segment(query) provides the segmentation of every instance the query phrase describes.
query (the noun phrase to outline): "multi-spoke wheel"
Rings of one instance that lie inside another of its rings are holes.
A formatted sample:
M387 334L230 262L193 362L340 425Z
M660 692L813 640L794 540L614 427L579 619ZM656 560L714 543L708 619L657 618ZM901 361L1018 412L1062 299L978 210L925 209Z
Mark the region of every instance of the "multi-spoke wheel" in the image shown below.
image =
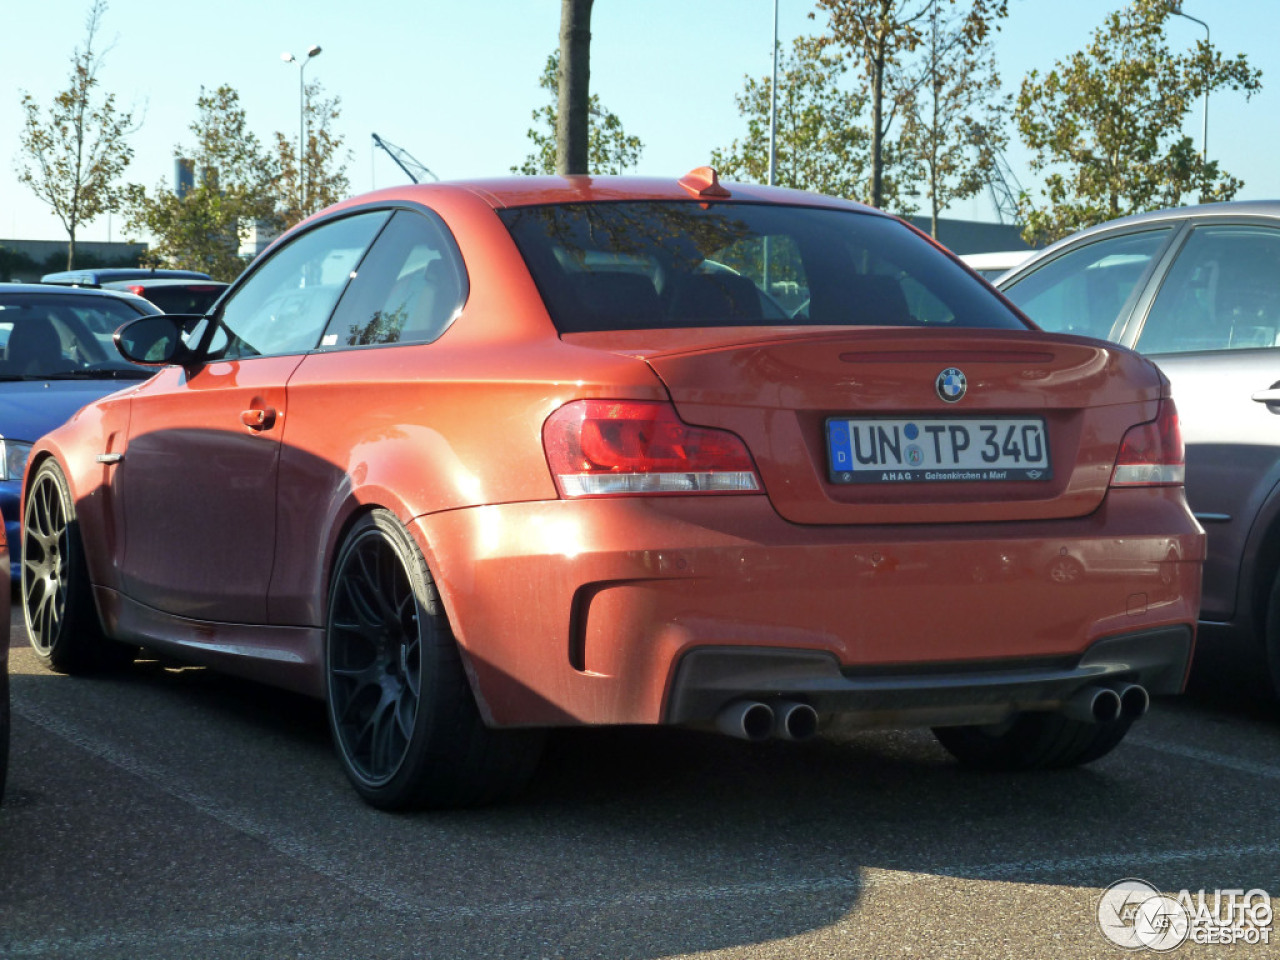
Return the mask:
M491 801L523 785L535 766L542 737L537 732L492 730L485 726L474 701L457 648L424 559L416 544L392 514L378 509L362 518L352 529L338 555L331 582L326 631L327 702L331 729L346 773L364 800L383 809L466 805Z
M32 646L42 662L59 672L84 672L131 662L136 650L105 638L102 632L92 594L74 505L64 473L52 459L43 462L31 480L26 500L22 554L21 592L26 625Z

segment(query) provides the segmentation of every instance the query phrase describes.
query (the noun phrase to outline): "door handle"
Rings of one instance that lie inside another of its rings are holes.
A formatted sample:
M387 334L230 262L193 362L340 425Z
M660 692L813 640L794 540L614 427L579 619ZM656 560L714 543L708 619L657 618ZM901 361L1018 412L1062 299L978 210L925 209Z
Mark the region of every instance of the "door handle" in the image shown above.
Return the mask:
M1251 395L1251 399L1255 402L1266 404L1270 412L1280 414L1280 382L1274 383L1265 390L1256 392Z
M248 409L241 412L240 417L243 424L253 430L264 430L269 429L274 425L277 414L276 410L271 407Z

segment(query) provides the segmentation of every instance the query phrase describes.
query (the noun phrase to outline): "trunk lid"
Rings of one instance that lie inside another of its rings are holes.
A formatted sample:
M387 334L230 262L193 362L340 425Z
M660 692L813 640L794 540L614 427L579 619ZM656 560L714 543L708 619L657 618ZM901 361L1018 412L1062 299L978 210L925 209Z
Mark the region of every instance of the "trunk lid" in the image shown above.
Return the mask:
M759 470L767 494L781 517L798 524L848 524L1030 521L1084 515L1096 510L1106 493L1121 440L1131 426L1154 418L1166 386L1156 367L1124 348L1090 339L1029 331L878 328L844 329L790 327L630 331L565 335L566 341L644 359L663 381L682 419L691 424L730 430L745 441ZM855 472L832 468L831 435L840 458L856 457ZM984 469L983 457L994 457L994 469ZM1046 442L1048 464L1036 446ZM914 469L902 457L917 457Z

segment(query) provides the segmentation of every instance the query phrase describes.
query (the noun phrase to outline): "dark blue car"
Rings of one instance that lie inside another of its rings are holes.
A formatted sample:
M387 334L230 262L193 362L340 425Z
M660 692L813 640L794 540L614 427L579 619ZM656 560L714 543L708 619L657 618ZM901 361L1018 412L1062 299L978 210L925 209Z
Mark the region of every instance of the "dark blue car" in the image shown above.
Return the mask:
M132 318L161 311L141 297L115 291L42 285L0 284L0 509L8 542L11 577L20 578L20 497L24 466L33 442L68 419L85 404L152 375L156 371L124 362L111 341L114 330Z

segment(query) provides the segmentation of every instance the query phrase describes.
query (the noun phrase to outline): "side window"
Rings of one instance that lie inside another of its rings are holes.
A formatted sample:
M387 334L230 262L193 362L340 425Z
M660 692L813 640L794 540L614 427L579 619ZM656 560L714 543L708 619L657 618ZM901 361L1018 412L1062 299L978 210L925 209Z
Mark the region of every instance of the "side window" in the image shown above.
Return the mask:
M321 351L380 344L431 342L440 336L454 319L465 298L466 279L460 256L445 227L434 218L414 212L402 211L395 213L352 279L319 343Z
M355 215L321 225L295 238L271 256L226 302L220 313L221 329L228 339L224 347L210 356L219 360L307 352L315 347L338 299L371 242L390 215L383 211Z
M1222 225L1195 228L1173 263L1152 306L1136 345L1138 350L1151 354L1272 347L1280 344L1280 232L1264 227Z
M1111 337L1117 320L1121 317L1152 262L1172 235L1172 226L1159 229L1110 237L1073 249L1050 261L1002 292L1043 329L1053 332L1072 333L1105 339Z

